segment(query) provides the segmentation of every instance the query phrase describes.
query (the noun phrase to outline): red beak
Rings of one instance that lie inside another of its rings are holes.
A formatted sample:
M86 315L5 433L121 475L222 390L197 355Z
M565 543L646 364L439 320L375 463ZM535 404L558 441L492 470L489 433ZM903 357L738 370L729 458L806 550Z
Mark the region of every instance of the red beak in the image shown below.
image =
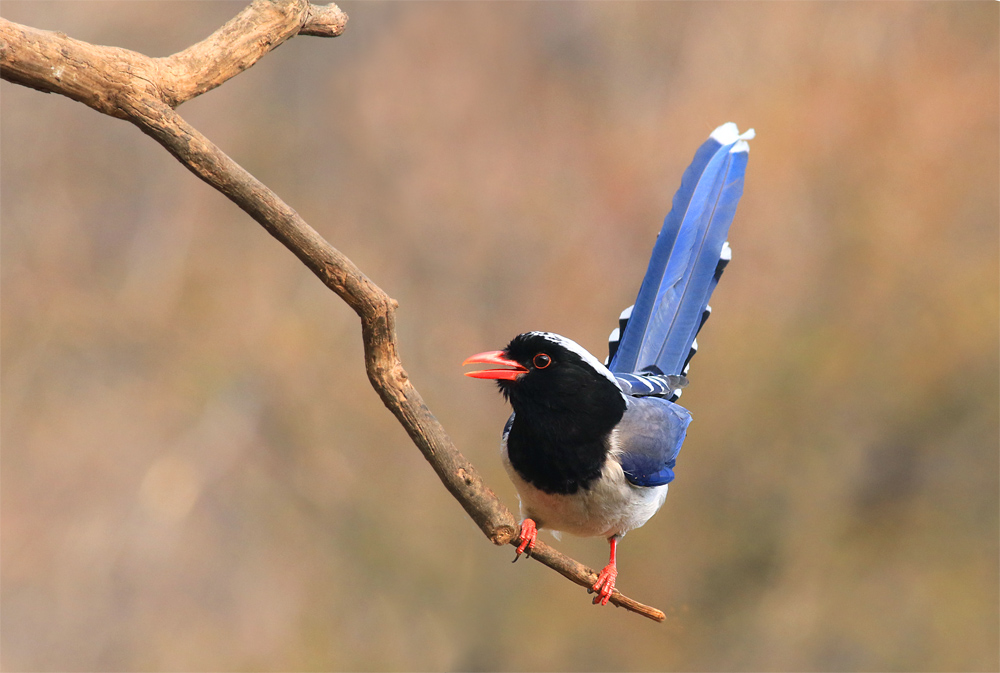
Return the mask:
M490 351L477 354L468 358L463 362L463 366L468 364L477 363L500 365L511 369L491 369L479 371L465 372L466 376L482 379L492 379L515 380L520 376L527 373L527 369L515 361L503 357L503 351Z

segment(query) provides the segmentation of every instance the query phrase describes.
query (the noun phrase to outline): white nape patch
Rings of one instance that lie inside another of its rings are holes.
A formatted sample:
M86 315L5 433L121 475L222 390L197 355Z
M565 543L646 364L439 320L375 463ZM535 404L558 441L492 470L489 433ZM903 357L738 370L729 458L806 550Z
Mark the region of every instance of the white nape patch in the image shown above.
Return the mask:
M720 260L731 261L732 257L732 250L730 246L728 241L725 241L720 254Z
M722 145L729 145L738 141L744 141L752 139L756 136L754 129L750 129L741 134L736 124L732 122L727 122L714 130L709 136L718 142ZM748 145L744 142L742 142L744 149L738 151L748 151ZM735 147L731 152L737 151Z
M585 362L589 365L598 373L606 378L611 382L621 391L621 387L614 376L606 366L584 348L575 342L565 337L555 333L534 331L528 334L540 337L555 344L559 345L576 354Z
M629 320L631 316L632 312L634 308L634 304L622 311L619 317L619 320Z

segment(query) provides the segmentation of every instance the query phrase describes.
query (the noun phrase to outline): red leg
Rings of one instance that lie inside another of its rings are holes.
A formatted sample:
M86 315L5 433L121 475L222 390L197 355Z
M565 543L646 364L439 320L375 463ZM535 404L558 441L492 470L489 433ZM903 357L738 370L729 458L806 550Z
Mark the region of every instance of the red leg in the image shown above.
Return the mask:
M531 518L527 518L521 523L520 538L520 542L517 548L514 563L520 558L521 554L526 552L529 557L537 538L537 528L535 523Z
M594 604L600 603L602 606L607 604L615 588L615 583L618 573L616 565L616 553L618 537L613 535L609 540L610 550L610 558L609 562L601 572L592 590L597 593L593 600Z

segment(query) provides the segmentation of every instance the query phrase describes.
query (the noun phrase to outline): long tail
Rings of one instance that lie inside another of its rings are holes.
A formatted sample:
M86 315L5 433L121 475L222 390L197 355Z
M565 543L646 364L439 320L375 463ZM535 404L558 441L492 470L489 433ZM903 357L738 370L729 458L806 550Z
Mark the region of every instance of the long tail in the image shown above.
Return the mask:
M743 187L749 147L746 141L755 137L752 129L740 135L735 123L726 123L716 129L696 153L692 163L684 173L681 184L655 243L649 265L634 306L621 315L620 342L615 349L613 332L609 369L616 374L649 373L680 376L686 374L688 362L697 348L695 337L710 313L708 301L731 254L726 240Z

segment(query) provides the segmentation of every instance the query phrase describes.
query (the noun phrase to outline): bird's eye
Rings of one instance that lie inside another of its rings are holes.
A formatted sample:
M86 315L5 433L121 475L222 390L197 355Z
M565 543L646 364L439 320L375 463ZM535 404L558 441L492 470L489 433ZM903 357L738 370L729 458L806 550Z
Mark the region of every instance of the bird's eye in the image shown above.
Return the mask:
M537 353L533 359L533 363L536 369L543 369L549 366L552 362L551 357L544 353Z

